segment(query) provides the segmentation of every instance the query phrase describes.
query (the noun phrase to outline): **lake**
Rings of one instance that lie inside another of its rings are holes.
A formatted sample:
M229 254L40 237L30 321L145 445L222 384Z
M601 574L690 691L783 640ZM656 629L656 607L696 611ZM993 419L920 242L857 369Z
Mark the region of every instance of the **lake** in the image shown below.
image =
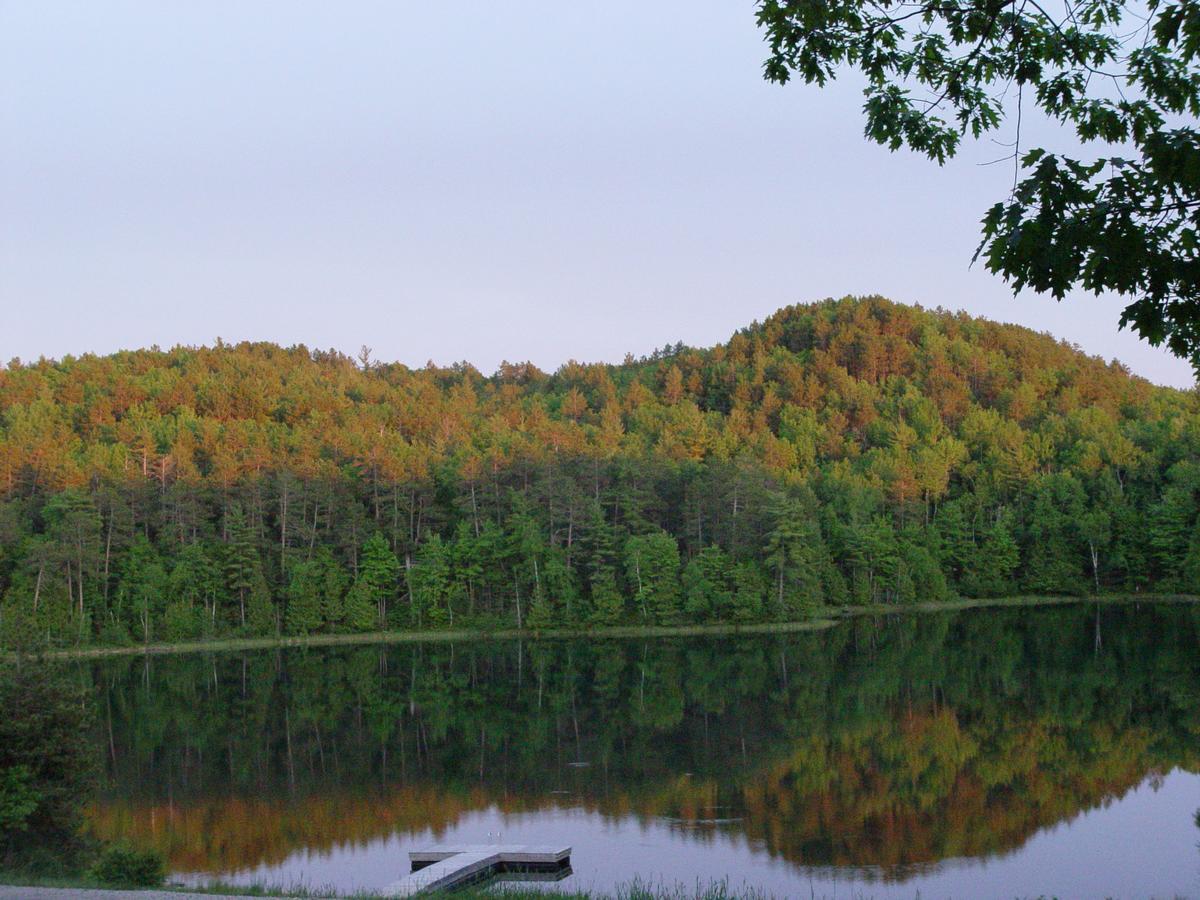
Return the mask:
M852 619L822 632L693 638L400 644L108 659L78 664L96 684L99 744L106 760L103 793L87 814L98 835L162 849L177 880L377 889L407 872L407 851L438 842L570 843L574 871L559 887L605 890L632 879L690 886L723 878L779 896L895 897L992 896L1200 896L1200 608L1192 605L1080 605Z

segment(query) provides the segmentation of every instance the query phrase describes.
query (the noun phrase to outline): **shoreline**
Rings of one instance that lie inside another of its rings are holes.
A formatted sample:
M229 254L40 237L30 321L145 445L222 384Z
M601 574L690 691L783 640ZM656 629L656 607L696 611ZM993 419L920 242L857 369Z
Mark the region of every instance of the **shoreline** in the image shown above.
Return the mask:
M901 606L880 604L828 607L810 618L786 622L701 624L697 625L623 625L592 628L514 629L475 628L409 631L381 631L346 634L323 634L299 636L236 637L171 643L163 642L123 646L91 646L46 650L28 655L37 659L79 659L134 655L156 655L369 644L440 643L461 641L552 640L587 638L613 639L775 634L827 630L849 619L871 616L948 612L990 608L1018 608L1093 603L1111 605L1142 603L1200 604L1200 596L1187 594L1113 594L1081 597L1040 595L920 602ZM0 660L11 661L17 656L11 651L0 654Z

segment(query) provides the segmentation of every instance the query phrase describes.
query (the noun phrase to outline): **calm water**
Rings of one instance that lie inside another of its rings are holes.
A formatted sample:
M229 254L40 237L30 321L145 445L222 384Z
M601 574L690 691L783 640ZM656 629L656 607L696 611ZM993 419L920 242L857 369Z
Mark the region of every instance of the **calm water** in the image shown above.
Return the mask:
M1200 897L1200 607L1075 607L854 620L822 633L750 638L404 645L112 660L94 664L107 786L89 816L100 835L159 847L179 878L372 889L407 872L407 850L441 841L569 842L575 872L562 886L605 889L635 877L672 884L723 878L783 896Z

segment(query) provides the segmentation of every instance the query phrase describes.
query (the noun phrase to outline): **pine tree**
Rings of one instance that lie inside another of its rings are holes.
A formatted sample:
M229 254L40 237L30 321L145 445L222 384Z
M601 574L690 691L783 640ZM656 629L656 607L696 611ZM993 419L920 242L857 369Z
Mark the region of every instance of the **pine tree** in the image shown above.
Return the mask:
M279 627L277 612L268 583L260 566L254 571L251 584L246 596L246 603L245 607L246 617L245 627L251 634L260 635L277 634Z
M770 506L772 527L765 537L765 561L773 573L774 586L772 601L775 619L787 619L804 610L824 604L825 598L820 576L828 551L821 536L819 523L812 508L815 498L806 497L807 502L797 498L778 496Z
M599 504L592 504L589 510L583 551L584 567L587 576L591 618L598 624L615 624L625 617L625 600L618 583L615 561L615 538L612 528L605 519Z
M410 575L415 620L414 625L420 627L441 625L451 620L450 602L452 595L451 552L438 534L431 535L424 541L416 555Z
M237 598L239 605L239 622L242 627L247 625L246 604L248 594L256 586L257 576L261 574L261 562L250 531L240 505L233 505L226 517L226 538L224 558L224 571L226 586Z
M538 587L530 601L527 615L525 619L525 625L533 630L546 628L554 624L556 619L555 610L546 593L542 588Z
M345 610L344 601L347 589L348 575L334 557L332 551L327 547L321 547L314 556L313 560L317 567L317 582L319 586L320 604L320 613L323 627L330 631L337 631L343 626L345 619Z
M617 572L610 566L606 566L594 575L592 583L592 618L598 625L615 625L625 617L625 599L617 585Z
M978 561L978 549L972 536L962 502L956 499L941 504L933 521L939 535L939 562L947 576L954 584L961 587L971 579L970 570Z
M680 560L677 542L671 535L661 529L645 535L637 535L628 539L624 553L627 578L634 590L634 600L644 619L659 623L675 622L679 614L679 576Z
M544 569L541 580L546 595L551 598L555 624L577 624L579 613L579 592L574 574L567 563L564 551L556 546L547 549Z
M684 606L690 620L702 621L711 619L724 620L731 616L734 605L735 582L733 562L719 546L712 545L703 549L684 568L682 575Z
M165 608L168 594L168 578L157 551L143 533L138 533L125 556L119 583L116 591L117 619L132 625L134 631L145 643L152 639L153 625L160 617Z
M363 545L360 556L358 578L355 586L362 585L361 589L375 608L376 612L376 625L381 628L386 626L389 602L396 597L399 569L399 562L381 533L375 533Z
M324 574L319 563L314 559L294 563L289 578L286 597L287 601L285 616L286 631L291 634L307 634L318 631L323 623L322 608L322 592L324 585Z
M898 538L899 563L897 570L894 592L898 602L939 602L950 598L950 592L945 575L938 563L936 552L937 534L931 529L912 527L902 530Z
M1149 543L1163 583L1172 590L1195 591L1200 583L1200 463L1188 460L1175 464L1168 473L1168 482L1161 499L1152 509L1149 525Z
M344 599L342 623L351 632L367 632L376 627L377 619L376 599L373 595L369 584L360 578L351 586Z
M175 601L185 604L190 611L200 606L206 614L204 628L210 631L215 630L215 625L219 598L224 595L224 576L221 566L214 560L219 554L197 541L186 545L178 553L168 581L168 593Z
M549 595L543 580L543 570L545 566L546 546L538 522L523 502L518 502L516 511L509 517L506 526L508 551L511 561L514 583L513 587L518 627L523 623L522 602L526 604L531 615L534 604L540 605L539 618L546 622L555 619L554 598Z
M1025 542L1028 549L1024 580L1026 588L1036 591L1050 593L1077 594L1084 592L1083 568L1084 556L1078 525L1083 515L1083 492L1077 480L1072 476L1060 473L1045 476L1038 481L1024 527Z
M81 490L67 489L51 497L43 510L46 532L64 579L66 597L65 616L69 621L73 618L78 639L87 639L91 630L91 604L88 597L95 597L101 541L101 525L99 512L91 495Z
M760 566L744 561L736 566L734 574L733 616L737 621L756 621L762 618L768 587L767 580Z
M998 516L986 537L983 548L983 559L987 561L987 568L989 588L997 595L1009 594L1014 588L1012 577L1020 563L1019 547L1013 535L1008 516Z

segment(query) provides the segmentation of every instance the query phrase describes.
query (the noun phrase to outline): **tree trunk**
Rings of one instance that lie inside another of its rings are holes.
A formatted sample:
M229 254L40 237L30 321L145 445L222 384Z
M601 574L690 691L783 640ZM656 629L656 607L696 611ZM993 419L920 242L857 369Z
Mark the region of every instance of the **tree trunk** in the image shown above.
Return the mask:
M473 524L475 536L478 539L480 535L480 528L479 524L475 485L473 479L470 483L470 491L472 510Z
M289 501L287 478L282 479L280 503L280 522L281 570L283 569L284 560L286 555L287 543L287 533L288 499Z
M103 598L107 604L108 597L110 570L111 548L113 529L114 513L110 513L106 537L104 569L103 576L104 580L103 589Z

